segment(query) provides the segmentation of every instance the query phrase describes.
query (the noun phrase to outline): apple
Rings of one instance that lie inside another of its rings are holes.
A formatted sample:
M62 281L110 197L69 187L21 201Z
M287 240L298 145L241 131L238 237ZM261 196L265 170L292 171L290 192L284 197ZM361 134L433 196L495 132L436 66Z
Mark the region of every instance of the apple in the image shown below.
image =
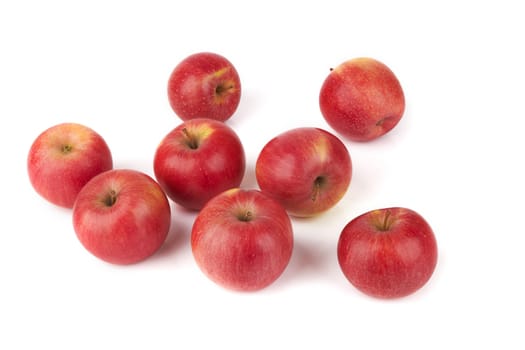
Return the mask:
M262 289L270 285L283 273L291 258L293 246L293 232L290 218L281 204L257 190L248 190L236 188L225 191L211 199L199 213L194 222L191 233L191 249L196 262L199 267L208 278L224 288L241 291L254 291Z
M433 231L427 222L421 215L410 209L398 207L393 207L369 211L351 220L343 229L338 242L337 251L338 261L344 275L357 289L370 296L381 298L397 298L406 296L418 290L429 280L435 269L437 261L437 244Z
M303 127L289 130L280 134L269 141L260 152L256 162L256 179L261 191L269 195L280 202L291 215L301 217L314 216L331 208L340 201L348 189L352 175L352 165L350 155L346 147L341 140L334 135L322 129L310 127Z
M139 262L154 254L161 246L166 238L170 227L171 217L170 206L167 198L160 186L149 176L136 170L120 169L115 169L100 174L91 179L82 189L79 193L73 209L73 226L79 240L88 251L100 259L113 264L125 265Z
M105 141L97 132L83 125L75 123L62 123L52 126L44 131L35 139L30 148L27 160L27 169L30 181L35 191L48 201L56 205L72 209L75 200L80 190L91 178L100 173L109 170L113 167L112 155Z
M399 81L392 71L383 63L368 57L361 57L348 60L339 65L328 74L321 88L319 98L320 108L323 116L327 122L334 130L351 140L358 141L369 141L377 138L387 133L397 125L403 115L405 107L405 100L403 91Z
M241 85L238 73L232 63L223 56L209 52L200 52L187 57L178 64L171 73L168 83L168 98L173 111L184 121L196 118L209 118L221 121L225 121L233 115L239 104L241 96Z
M198 118L186 121L179 125L166 135L157 148L154 157L154 173L158 182L172 200L187 209L200 210L208 200L225 190L239 186L245 173L245 154L242 143L234 130L222 122L206 118Z

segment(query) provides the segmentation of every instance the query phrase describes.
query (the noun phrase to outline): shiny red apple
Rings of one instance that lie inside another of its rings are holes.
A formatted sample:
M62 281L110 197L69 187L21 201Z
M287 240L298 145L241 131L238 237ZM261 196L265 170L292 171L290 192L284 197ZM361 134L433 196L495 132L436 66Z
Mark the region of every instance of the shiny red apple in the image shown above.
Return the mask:
M283 273L291 258L293 246L293 235L291 221L284 208L276 201L257 190L244 190L236 188L226 191L211 199L199 213L192 228L191 237L191 247L196 263L208 278L225 288L242 291L255 291L266 287L273 283Z
M171 73L168 83L168 98L171 106L175 113L184 121L196 118L209 118L221 121L225 121L233 115L239 104L241 96L241 85L239 75L236 69L230 61L224 57L215 53L207 52L200 52L187 57L178 64Z
M359 216L349 222L343 229L338 242L337 253L339 264L346 278L358 289L368 295L380 298L397 298L406 296L415 292L425 285L435 270L438 254L436 240L432 229L425 219L415 211L406 208L394 207L370 211Z
M331 71L324 81L320 91L319 101L322 114L329 125L336 131L351 140L360 141L369 141L384 135L396 126L404 113L405 103L404 93L399 81L393 72L383 63L369 57L353 58L344 62Z
M352 173L352 165L350 155L346 147L341 140L334 135L322 129L309 127L303 127L289 130L271 139L263 148L256 161L256 179L261 190L280 202L292 216L306 217L316 215L333 207L339 202L346 192L350 184Z
M222 122L206 118L197 118L182 123L166 135L157 148L154 158L154 169L155 177L167 194L173 201L186 208L196 210L201 209L208 200L225 190L239 186L245 173L245 154L242 143L234 130Z
M33 187L43 198L56 205L68 208L72 208L79 192L90 179L102 172L112 169L113 164L110 150L104 139L92 129L83 125L75 123L63 123L51 127L42 132L34 141L30 148L27 160L27 168L30 181Z
M86 249L97 257L107 262L115 264L130 264L139 262L153 255L162 245L166 238L170 227L171 217L169 202L161 187L149 176L139 171L122 169L116 169L99 174L88 182L79 193L73 209L73 221L74 229L79 240Z

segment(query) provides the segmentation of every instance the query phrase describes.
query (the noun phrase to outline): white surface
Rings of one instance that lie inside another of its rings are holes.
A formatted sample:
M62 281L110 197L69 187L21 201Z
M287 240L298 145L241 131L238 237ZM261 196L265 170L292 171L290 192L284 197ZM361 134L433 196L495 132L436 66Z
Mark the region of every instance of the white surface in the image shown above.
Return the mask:
M74 348L79 349L141 349L244 348L405 349L492 348L523 349L524 278L523 171L524 64L523 37L525 26L519 1L475 2L442 1L431 5L406 1L322 1L315 5L284 2L190 1L136 2L7 1L0 3L0 98L3 205L0 241L0 349ZM174 206L172 231L164 247L153 258L129 267L112 266L95 259L81 247L74 234L69 211L52 206L36 195L28 182L25 159L33 139L47 127L63 121L81 122L95 129L108 141L116 166L139 169L151 175L154 150L162 137L180 122L167 103L166 84L171 70L182 58L197 51L214 51L229 58L239 70L244 91L237 114L228 122L243 140L249 161L244 187L255 187L254 166L259 149L273 136L295 126L319 126L331 131L320 115L317 99L320 87L330 68L351 57L370 56L383 61L395 72L405 90L407 107L404 119L390 135L366 145L345 141L353 159L354 175L348 194L332 211L311 220L294 220L296 246L290 266L276 283L261 292L246 294L227 291L208 281L195 265L188 245L193 215ZM375 300L358 292L345 280L337 264L335 250L340 230L350 219L367 210L392 205L407 206L421 213L433 227L439 244L439 260L434 276L424 288L408 298L392 301Z

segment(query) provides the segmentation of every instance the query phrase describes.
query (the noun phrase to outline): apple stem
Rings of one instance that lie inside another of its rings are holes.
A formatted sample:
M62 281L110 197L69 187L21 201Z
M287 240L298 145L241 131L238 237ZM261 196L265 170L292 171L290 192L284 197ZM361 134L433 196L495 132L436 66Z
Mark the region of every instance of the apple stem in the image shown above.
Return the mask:
M191 149L197 149L198 147L198 142L196 138L191 135L187 129L188 128L183 128L182 131L185 137L186 143Z
M387 210L384 217L383 223L381 227L382 232L383 231L387 231L390 227L390 222L388 221L391 214L391 211L389 210Z
M115 203L117 199L117 194L115 190L111 190L105 197L103 201L106 206L109 207L113 206Z
M313 192L312 190L311 200L315 202L319 196L320 190L324 183L324 178L320 176L318 176L314 181Z
M215 91L217 95L221 95L226 91L233 88L233 85L226 86L222 85L218 85L215 90Z
M247 210L245 212L241 213L238 217L239 220L244 222L248 222L252 220L253 219L253 215L251 211Z
M385 117L376 122L375 126L376 125L377 126L382 126L385 122L387 120L393 118L391 117L387 117L389 116Z
M63 145L61 149L62 153L66 154L71 152L73 148L71 145L67 144L66 144L64 145Z

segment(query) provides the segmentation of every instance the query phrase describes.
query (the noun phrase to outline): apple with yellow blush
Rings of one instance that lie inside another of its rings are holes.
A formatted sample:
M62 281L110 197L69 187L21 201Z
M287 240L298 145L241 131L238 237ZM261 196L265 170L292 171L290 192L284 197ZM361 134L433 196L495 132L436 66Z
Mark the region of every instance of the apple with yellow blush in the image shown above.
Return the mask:
M360 57L345 61L330 71L322 85L319 97L319 103L322 115L326 121L336 132L353 141L369 141L379 138L393 129L399 122L404 114L405 106L405 99L402 87L398 79L391 69L383 63L370 57Z
M171 209L167 198L162 189L154 179L139 171L127 169L114 169L100 174L91 179L82 189L79 193L73 209L73 226L78 239L87 250L98 258L111 264L126 265L140 262L151 256L162 246L169 232L171 220Z
M405 297L422 288L432 276L437 263L438 251L436 239L432 228L422 215L411 209L400 207L389 207L366 212L349 221L342 231L338 242L337 251L338 262L343 273L350 283L362 292L373 297L390 299Z
M168 81L168 100L174 112L184 121L196 118L209 118L224 122L234 114L240 102L241 94L241 84L239 75L233 64L223 56L212 52L200 52L191 55L182 60L173 70Z
M235 188L226 191L212 198L198 214L192 227L191 238L191 247L194 258L201 271L210 279L224 288L240 291L256 291L267 287L276 281L283 273L290 261L293 249L293 231L291 221L284 207L277 201L257 190L248 190Z
M350 184L352 173L352 164L350 155L347 148L339 138L323 129L311 127L304 127L288 130L278 135L269 141L260 152L256 162L256 180L262 192L279 201L291 215L301 217L310 217L321 213L335 206L345 194Z
M190 210L200 210L209 199L225 190L239 186L242 181L245 171L245 153L242 143L235 131L224 123L208 118L196 118L184 122L177 126L164 137L157 148L154 157L154 169L155 177L167 194L173 201Z
M58 206L72 208L78 194L84 185L93 177L105 171L112 169L113 165L111 152L103 137L92 129L84 125L76 123L61 123L44 130L33 142L28 153L27 164L27 169L30 181L35 191L48 201Z

